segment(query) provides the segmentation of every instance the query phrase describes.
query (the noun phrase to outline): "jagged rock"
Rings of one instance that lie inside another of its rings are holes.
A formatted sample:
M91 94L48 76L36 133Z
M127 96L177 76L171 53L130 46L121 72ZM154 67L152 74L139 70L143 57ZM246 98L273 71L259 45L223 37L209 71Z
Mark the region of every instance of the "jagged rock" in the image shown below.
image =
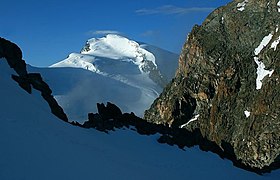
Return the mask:
M107 120L111 119L116 118L122 115L122 113L120 109L116 105L109 102L107 102L107 106L105 106L102 102L101 104L97 103L97 107L99 115L105 120Z
M68 122L68 119L62 108L59 106L57 102L52 95L52 92L47 83L44 82L40 74L38 73L28 73L26 69L26 64L24 60L22 60L22 52L19 47L15 44L0 37L0 58L3 57L6 59L10 67L13 68L18 75L12 75L12 79L13 79L26 91L31 94L32 92L32 87L37 90L41 92L42 97L47 101L51 109L51 112L59 118L63 120L64 121Z
M19 85L20 87L24 89L24 90L30 94L32 93L32 89L31 85L28 81L26 76L20 76L12 75L12 79L16 81Z
M196 25L188 36L179 59L179 67L173 80L164 90L160 96L145 113L145 117L149 122L166 124L170 126L184 128L191 132L200 131L203 137L223 148L222 144L226 144L225 153L233 154L245 166L254 169L272 169L279 167L280 161L280 90L280 45L278 45L280 37L280 14L278 10L277 1L273 0L264 1L260 0L250 1L236 0L225 6L217 9L208 16L201 26ZM260 77L261 73L267 73L265 77ZM206 149L211 147L206 145Z
M244 165L241 161L236 158L233 147L229 143L222 141L221 146L219 146L214 142L209 140L204 137L201 132L198 128L191 132L184 128L173 127L169 127L162 124L157 124L151 123L134 115L134 113L129 113L119 114L118 112L117 117L111 116L109 120L104 113L102 117L99 113L88 113L88 121L84 122L84 124L80 124L77 122L71 122L71 124L77 126L85 128L94 128L99 131L107 133L110 131L115 131L115 129L126 128L133 130L142 135L153 135L157 133L161 135L157 141L160 143L171 145L171 146L176 145L183 150L186 147L191 147L195 145L199 145L200 149L204 151L210 151L218 154L222 158L226 158L232 160L234 165L253 172L261 174L264 172L268 172L272 169L263 169L261 170ZM99 108L102 109L102 113L109 112L110 106L117 107L116 105L110 103L111 105L98 104Z
M15 44L7 40L0 37L0 58L2 57L6 58L7 61L10 67L14 69L20 76L23 76L27 74L26 68L26 64L24 60L22 60L22 52L19 47Z

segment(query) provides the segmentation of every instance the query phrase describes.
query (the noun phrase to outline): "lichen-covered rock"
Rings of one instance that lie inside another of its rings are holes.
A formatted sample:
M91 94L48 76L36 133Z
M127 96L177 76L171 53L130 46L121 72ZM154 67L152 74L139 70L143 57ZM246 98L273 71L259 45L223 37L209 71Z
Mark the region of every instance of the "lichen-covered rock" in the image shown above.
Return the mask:
M179 66L176 76L150 108L145 113L145 119L151 122L177 127L184 128L192 132L198 129L204 137L222 147L222 142L228 143L233 149L236 156L244 165L259 169L267 168L273 164L280 163L280 63L280 14L276 0L236 0L216 10L209 15L201 26L196 25L188 36L179 59Z
M67 122L69 120L68 119L62 108L59 105L52 95L52 92L47 83L44 82L40 74L38 73L28 73L26 69L26 64L24 60L22 60L22 52L19 47L15 44L11 42L0 37L0 58L3 58L2 57L6 59L10 67L13 68L18 75L12 75L12 79L13 79L26 91L31 94L32 92L32 88L33 88L41 92L42 97L47 101L50 107L52 113L62 120Z

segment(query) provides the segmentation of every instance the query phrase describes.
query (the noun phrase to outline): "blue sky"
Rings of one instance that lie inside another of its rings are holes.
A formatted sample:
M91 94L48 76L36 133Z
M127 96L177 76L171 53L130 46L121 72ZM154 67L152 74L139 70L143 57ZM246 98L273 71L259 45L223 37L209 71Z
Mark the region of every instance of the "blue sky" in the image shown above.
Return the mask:
M65 58L72 52L79 52L84 45L87 39L94 37L100 37L109 32L115 32L134 40L151 44L179 54L187 34L195 24L201 24L207 15L214 9L220 6L227 4L231 0L131 0L100 0L102 1L91 0L1 0L0 4L1 8L0 23L0 36L12 41L19 45L23 51L24 57L28 64L36 66L48 66Z

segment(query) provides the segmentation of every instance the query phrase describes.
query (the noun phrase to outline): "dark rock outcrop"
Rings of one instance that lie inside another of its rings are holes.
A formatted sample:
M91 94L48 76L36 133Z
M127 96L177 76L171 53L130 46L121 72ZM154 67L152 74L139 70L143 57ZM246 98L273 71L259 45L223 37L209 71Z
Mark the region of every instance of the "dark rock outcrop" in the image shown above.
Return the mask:
M0 37L0 58L6 58L9 65L12 68L16 71L18 75L23 76L25 76L27 73L26 68L26 64L24 60L22 60L22 52L19 47L15 44Z
M12 75L12 79L13 79L26 91L31 94L32 92L32 88L33 88L41 92L42 97L47 101L51 109L51 112L59 118L64 121L68 122L68 119L62 108L59 105L52 95L52 92L47 83L44 82L40 74L38 73L28 73L26 69L26 64L24 60L22 60L22 52L19 47L15 44L11 42L0 37L0 58L5 58L7 61L10 67L13 68L18 75Z
M170 84L166 87L161 95L145 113L145 119L156 124L165 124L171 127L183 128L195 134L198 130L204 138L217 145L227 153L237 158L244 166L261 170L279 168L280 160L280 71L280 45L278 45L280 37L280 15L276 0L265 1L261 0L236 0L225 6L217 9L208 16L201 26L196 25L188 36L179 59L179 67L175 77ZM266 76L261 77L262 73ZM167 141L168 137L163 139Z

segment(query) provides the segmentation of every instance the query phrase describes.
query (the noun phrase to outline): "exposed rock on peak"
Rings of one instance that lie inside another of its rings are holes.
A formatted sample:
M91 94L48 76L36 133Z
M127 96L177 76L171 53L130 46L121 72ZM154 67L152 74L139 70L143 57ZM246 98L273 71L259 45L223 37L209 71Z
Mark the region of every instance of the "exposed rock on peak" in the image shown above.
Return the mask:
M236 156L245 165L260 169L267 167L274 163L279 164L280 146L280 104L279 90L280 86L279 78L280 68L280 46L278 46L280 34L279 28L280 24L280 14L278 10L277 1L248 0L242 1L238 0L230 3L226 6L219 8L210 14L201 26L196 25L188 37L179 59L179 66L176 76L145 114L145 118L151 122L167 124L172 126L185 128L192 132L199 129L203 136L221 146L223 141L231 145Z

